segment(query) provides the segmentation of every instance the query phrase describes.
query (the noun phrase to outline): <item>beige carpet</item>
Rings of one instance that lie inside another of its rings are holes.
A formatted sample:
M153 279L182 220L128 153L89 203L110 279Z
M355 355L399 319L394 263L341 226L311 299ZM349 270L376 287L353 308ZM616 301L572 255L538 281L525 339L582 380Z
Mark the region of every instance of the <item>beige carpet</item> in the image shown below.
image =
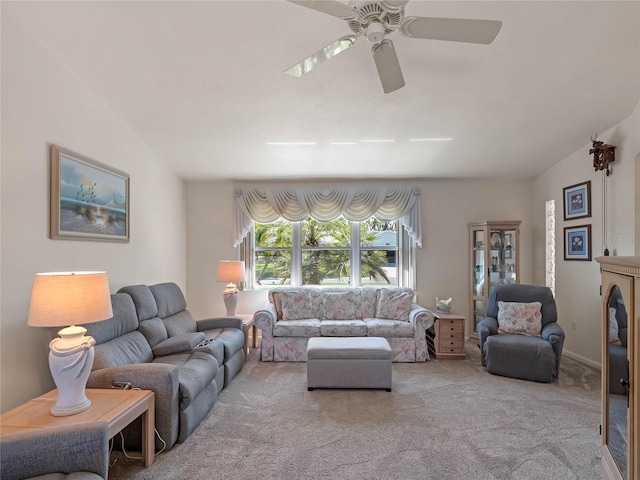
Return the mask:
M469 479L584 480L601 478L600 436L600 372L565 357L558 383L542 384L493 376L480 367L478 347L468 344L466 360L433 361L416 364L393 364L393 391L343 390L316 390L308 392L306 386L306 363L261 363L254 350L240 373L221 394L211 413L186 441L157 456L155 464L145 470L139 461L124 458L121 453L112 453L112 459L118 459L110 471L110 479L319 479L409 479L460 480Z

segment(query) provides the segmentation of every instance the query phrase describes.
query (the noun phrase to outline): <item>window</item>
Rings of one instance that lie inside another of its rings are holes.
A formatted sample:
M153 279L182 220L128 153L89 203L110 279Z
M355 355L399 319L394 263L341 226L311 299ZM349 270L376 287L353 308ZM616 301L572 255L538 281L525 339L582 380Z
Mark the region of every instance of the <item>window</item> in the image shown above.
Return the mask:
M556 256L555 249L555 200L552 199L546 202L545 206L546 210L546 251L545 255L546 265L546 281L545 279L546 286L550 288L555 296L555 260Z
M399 221L385 222L373 217L363 222L349 222L342 217L332 221L323 222L310 218L300 222L277 221L273 223L254 223L253 276L255 286L288 285L398 285L401 252L399 248Z

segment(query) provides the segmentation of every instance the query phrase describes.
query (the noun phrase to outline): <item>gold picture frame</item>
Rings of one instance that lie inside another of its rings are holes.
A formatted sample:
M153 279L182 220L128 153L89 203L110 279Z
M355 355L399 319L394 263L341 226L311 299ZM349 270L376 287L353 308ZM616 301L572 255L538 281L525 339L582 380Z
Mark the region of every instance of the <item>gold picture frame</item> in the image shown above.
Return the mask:
M120 242L130 242L130 220L129 175L125 173L84 156L56 145L51 145L50 151L51 179L50 196L50 235L52 239L82 240Z

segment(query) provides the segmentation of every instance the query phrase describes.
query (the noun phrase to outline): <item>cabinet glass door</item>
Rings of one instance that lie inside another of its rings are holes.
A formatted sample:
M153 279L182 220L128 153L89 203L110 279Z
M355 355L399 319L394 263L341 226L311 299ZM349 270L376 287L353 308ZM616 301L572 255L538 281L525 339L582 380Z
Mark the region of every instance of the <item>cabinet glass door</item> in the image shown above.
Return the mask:
M486 263L486 247L485 243L486 237L486 229L482 228L476 230L472 230L472 260L471 265L473 270L471 274L472 276L472 284L473 320L473 328L472 335L475 335L477 324L484 318L485 304L484 300L485 290L486 276L489 272L489 268Z
M503 229L491 229L490 236L490 256L489 260L490 266L489 271L490 283L490 287L500 284L504 284L517 283L516 250L516 231Z

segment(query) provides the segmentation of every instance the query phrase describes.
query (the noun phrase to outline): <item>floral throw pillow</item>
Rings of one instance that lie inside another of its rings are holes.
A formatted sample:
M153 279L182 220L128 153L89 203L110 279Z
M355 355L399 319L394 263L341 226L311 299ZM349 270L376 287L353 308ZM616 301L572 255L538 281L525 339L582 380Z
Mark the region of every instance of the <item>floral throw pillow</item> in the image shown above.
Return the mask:
M326 320L352 320L356 318L355 313L355 309L353 301L354 295L350 292L341 292L337 293L327 293L323 295L323 318Z
M313 318L313 312L310 292L302 291L293 291L291 292L280 292L280 295L282 303L282 320L296 320L309 319Z
M402 321L408 322L414 296L413 292L381 288L378 293L375 318Z
M499 301L498 304L499 309L498 314L499 333L504 333L519 334L540 337L542 326L541 302L524 303Z

